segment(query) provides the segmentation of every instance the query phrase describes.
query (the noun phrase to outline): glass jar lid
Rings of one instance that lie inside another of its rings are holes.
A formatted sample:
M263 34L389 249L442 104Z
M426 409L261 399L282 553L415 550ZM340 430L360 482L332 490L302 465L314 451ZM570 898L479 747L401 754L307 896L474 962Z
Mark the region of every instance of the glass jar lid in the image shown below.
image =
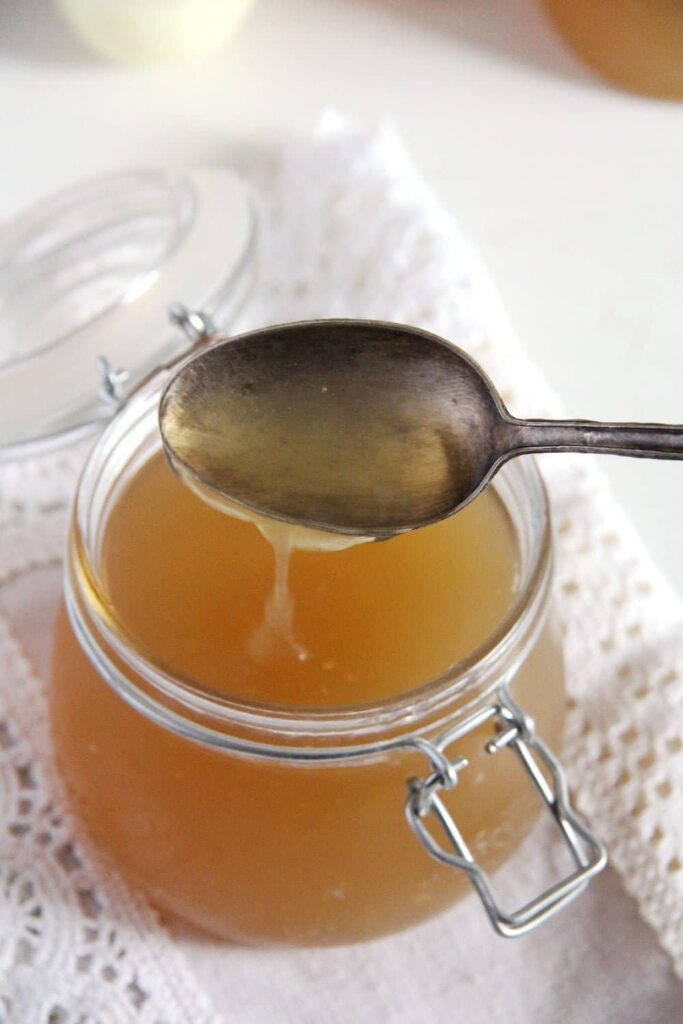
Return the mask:
M102 381L107 368L126 377L126 390L187 348L187 338L168 320L167 307L175 301L207 314L220 332L226 330L247 290L254 263L255 219L248 188L233 172L223 169L195 169L175 172L144 169L86 181L51 197L0 228L0 461L47 450L101 428L114 412Z

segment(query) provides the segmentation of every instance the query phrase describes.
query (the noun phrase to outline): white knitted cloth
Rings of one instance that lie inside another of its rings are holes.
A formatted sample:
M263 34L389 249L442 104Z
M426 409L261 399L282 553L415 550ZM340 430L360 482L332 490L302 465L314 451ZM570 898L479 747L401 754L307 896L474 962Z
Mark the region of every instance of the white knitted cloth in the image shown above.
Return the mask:
M553 995L563 1017L548 1017L548 977L507 977L503 964L524 962L496 956L499 942L475 921L475 900L405 936L352 950L265 953L204 944L204 976L212 990L230 995L215 1018L177 948L140 896L130 894L110 866L103 864L67 810L51 757L43 693L45 659L39 655L48 625L38 596L32 621L31 600L16 598L19 585L45 587L45 572L60 560L68 503L83 456L83 448L0 470L0 1023L5 1024L202 1024L211 1020L262 1021L433 1021L467 996L471 1010L467 1020L583 1020L578 981ZM551 494L557 537L557 601L565 630L570 696L568 735L563 755L578 805L610 848L611 861L683 976L683 608L653 566L589 458L547 455L542 465ZM243 326L320 316L360 316L404 321L434 330L470 350L492 376L513 412L533 416L558 414L558 402L520 349L479 257L423 187L390 129L364 133L329 116L311 141L297 145L251 175L261 198L260 277ZM550 957L543 972L571 968L570 946L591 940L599 950L596 928L569 911L518 946ZM555 861L549 848L527 854L535 834L515 860L521 877ZM487 970L480 978L464 966L470 944L480 943ZM638 995L624 965L622 1020ZM183 938L196 962L201 961L201 940ZM494 994L496 990L527 995L526 1005ZM648 1021L673 1021L669 1002L660 1017L649 1011ZM641 963L640 993L650 977Z

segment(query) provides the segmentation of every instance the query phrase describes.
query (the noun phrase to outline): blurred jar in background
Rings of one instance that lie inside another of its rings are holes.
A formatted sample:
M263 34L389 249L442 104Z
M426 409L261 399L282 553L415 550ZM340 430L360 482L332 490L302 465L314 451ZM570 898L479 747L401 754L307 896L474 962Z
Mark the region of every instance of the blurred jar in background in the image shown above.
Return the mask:
M83 42L95 52L112 60L136 63L158 63L187 60L217 51L237 28L253 4L255 0L54 0L55 5Z
M671 99L683 99L683 0L540 0L559 32L582 59L606 77L624 88L650 96Z

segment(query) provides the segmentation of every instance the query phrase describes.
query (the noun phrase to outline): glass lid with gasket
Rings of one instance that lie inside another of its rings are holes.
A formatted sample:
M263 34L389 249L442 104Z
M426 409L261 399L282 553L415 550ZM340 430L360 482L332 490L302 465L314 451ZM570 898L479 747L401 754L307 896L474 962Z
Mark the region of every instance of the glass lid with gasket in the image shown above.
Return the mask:
M188 348L187 336L168 321L168 307L178 301L203 311L219 331L226 332L248 291L254 267L255 215L248 187L228 168L173 170L143 169L87 180L50 197L0 227L0 462L46 451L102 429L117 405L113 392L125 396L160 365L182 355Z

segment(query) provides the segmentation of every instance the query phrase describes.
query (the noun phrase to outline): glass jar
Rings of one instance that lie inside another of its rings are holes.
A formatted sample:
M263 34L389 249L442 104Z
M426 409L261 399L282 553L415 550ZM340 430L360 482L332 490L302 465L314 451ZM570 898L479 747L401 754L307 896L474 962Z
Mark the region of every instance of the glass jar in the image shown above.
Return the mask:
M502 470L494 484L514 527L520 561L514 606L481 646L442 676L392 698L367 704L316 710L251 703L216 694L190 675L177 673L126 629L108 604L102 572L103 535L118 496L160 447L156 409L168 369L139 387L101 436L88 459L76 496L66 562L65 607L57 627L50 693L55 750L68 789L92 836L156 904L217 935L248 943L333 944L362 940L399 930L448 908L474 885L495 928L505 936L525 932L574 897L605 864L605 851L571 810L561 769L538 735L557 747L561 738L564 705L561 648L549 605L552 552L546 496L533 461L519 460ZM575 870L516 912L503 912L496 902L488 877L515 850L545 805L574 857Z

